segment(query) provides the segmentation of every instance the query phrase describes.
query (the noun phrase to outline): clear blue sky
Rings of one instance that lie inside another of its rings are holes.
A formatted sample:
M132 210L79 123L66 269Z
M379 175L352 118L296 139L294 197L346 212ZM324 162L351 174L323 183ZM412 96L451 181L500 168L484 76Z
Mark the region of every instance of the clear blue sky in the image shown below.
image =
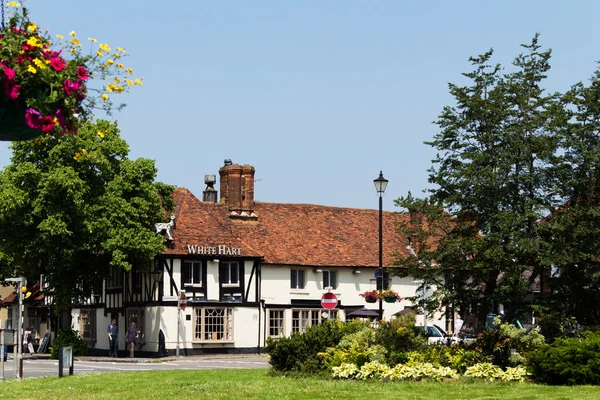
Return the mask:
M598 48L600 1L446 1L257 0L249 1L201 0L172 2L148 0L26 0L33 21L53 34L75 31L81 40L91 36L114 47L126 47L129 56L124 63L145 79L143 87L122 98L129 106L115 116L131 149L130 156L156 159L160 181L188 188L200 198L205 174L216 174L226 158L256 167L255 197L258 201L315 204L376 209L377 199L373 182L381 169L390 182L384 201L385 210L394 210L393 199L410 192L418 194L427 187L427 171L435 152L423 143L438 131L432 123L445 105L453 105L446 83L466 83L460 73L471 70L467 57L495 48L495 60L510 69L512 60L520 51L519 43L528 43L535 33L540 31L542 46L553 49L552 69L546 86L550 91L565 90L576 82L588 80L600 59ZM9 164L8 144L0 143L0 165Z

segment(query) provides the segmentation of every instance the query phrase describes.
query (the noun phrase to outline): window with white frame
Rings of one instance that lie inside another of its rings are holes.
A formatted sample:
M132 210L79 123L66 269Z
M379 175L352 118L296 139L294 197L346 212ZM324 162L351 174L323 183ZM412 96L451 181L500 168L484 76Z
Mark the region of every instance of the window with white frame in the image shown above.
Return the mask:
M221 283L225 286L239 286L240 272L239 262L235 261L222 261L220 264L220 270L222 275L221 278Z
M310 326L319 324L325 321L329 318L333 319L337 319L338 315L337 310L326 311L320 310L304 310L292 309L292 332L305 332Z
M203 283L202 281L203 271L203 267L202 262L184 262L182 268L183 286L197 286L201 287Z
M269 310L269 337L283 337L285 333L284 328L284 310Z
M305 287L305 270L299 269L293 269L291 270L290 281L290 288L293 289L304 289Z
M80 314L79 328L80 336L86 341L96 341L96 319L95 310L91 309L81 309Z
M194 316L193 324L194 328L194 341L198 341L233 342L233 308L195 308L193 316Z
M336 271L324 270L323 273L323 288L331 287L333 289L337 289L337 273Z

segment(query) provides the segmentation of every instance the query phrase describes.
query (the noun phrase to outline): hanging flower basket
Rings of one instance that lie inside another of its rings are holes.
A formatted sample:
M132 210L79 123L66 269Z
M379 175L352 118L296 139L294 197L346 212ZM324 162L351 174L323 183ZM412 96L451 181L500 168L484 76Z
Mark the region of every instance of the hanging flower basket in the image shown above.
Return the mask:
M365 297L365 301L368 303L376 303L378 299L375 297L374 297L368 296L370 297Z
M391 289L390 289L380 292L380 296L384 299L385 302L390 303L394 303L402 300L402 299L397 292L396 292Z
M113 106L109 95L128 92L131 86L136 85L142 86L141 80L129 76L134 72L120 63L120 59L125 56L125 49L117 48L113 53L107 44L99 44L97 48L90 48L90 54L82 54L82 44L73 30L67 39L61 35L56 35L56 39L52 38L38 26L29 20L28 10L12 0L8 5L10 9L10 19L5 25L3 12L0 33L0 140L7 141L30 140L40 136L61 135L68 133L76 134L78 125L92 117L94 109L102 109L109 114L114 109L121 109L124 105ZM102 88L88 89L88 81L102 83ZM94 46L96 39L88 38Z

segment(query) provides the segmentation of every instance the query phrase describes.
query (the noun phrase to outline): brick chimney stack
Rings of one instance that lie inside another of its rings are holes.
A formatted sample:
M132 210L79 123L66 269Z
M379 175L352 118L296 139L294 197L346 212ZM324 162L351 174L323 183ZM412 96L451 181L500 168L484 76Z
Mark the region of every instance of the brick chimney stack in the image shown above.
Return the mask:
M226 204L230 213L230 218L245 219L256 219L257 217L254 211L254 180L255 168L247 164L244 165L234 164L229 160L225 160L224 166L219 170L220 178L220 187L221 197L220 201Z

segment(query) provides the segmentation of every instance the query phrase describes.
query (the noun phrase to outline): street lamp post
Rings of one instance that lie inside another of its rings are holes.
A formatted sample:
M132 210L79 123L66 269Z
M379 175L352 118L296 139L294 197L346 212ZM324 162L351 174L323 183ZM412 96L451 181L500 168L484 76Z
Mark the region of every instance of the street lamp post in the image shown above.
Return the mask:
M374 182L379 199L379 264L377 278L377 289L381 291L383 290L383 255L382 226L382 198L385 192L388 182L388 180L383 177L382 171L381 170L379 176ZM383 320L383 305L381 296L379 296L379 321Z

